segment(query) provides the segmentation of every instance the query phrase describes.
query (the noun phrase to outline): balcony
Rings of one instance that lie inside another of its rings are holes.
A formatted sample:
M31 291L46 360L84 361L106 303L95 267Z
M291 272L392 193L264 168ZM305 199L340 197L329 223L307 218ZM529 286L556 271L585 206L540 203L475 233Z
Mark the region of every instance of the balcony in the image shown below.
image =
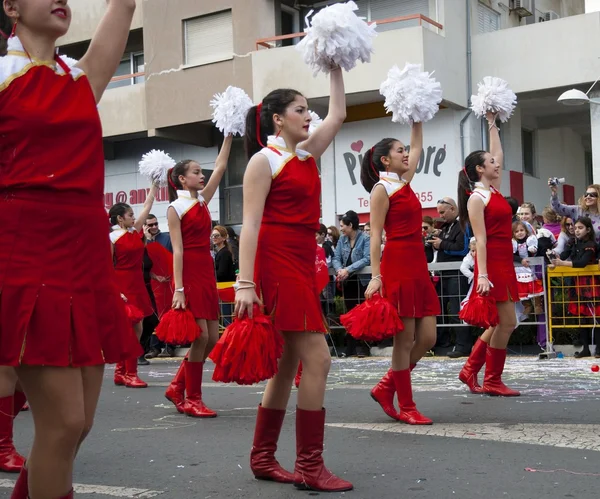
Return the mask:
M105 12L107 5L106 0L69 0L69 5L72 11L72 20L69 32L63 37L58 40L58 46L68 45L85 41L90 40ZM138 1L131 28L132 30L142 28L143 24L143 2Z
M446 17L453 25L451 31L446 32L443 25L423 15L417 14L374 21L379 25L396 25L397 29L388 29L378 34L374 41L374 53L370 64L358 64L345 79L349 104L359 104L381 100L379 93L380 84L386 77L388 71L393 64L403 67L406 62L421 64L425 71L435 71L435 76L442 84L445 100L462 106L466 106L466 94L464 90L466 81L466 58L456 58L457 47L464 47L464 32L454 29L456 24L460 25L464 23L458 13L447 12ZM276 88L296 88L309 98L323 98L329 95L329 82L323 75L313 78L310 70L303 61L300 53L293 46L277 47L279 43L292 39L300 39L305 33L296 33L289 35L260 39L256 43L256 51L252 53L253 75L253 91L256 100ZM413 23L418 22L418 26L402 27L408 23Z
M114 88L106 90L99 104L99 111L103 128L103 136L106 138L139 133L146 133L148 128L147 126L146 105L146 94L145 83L139 83ZM116 82L128 80L133 81L144 77L144 73L135 73L137 74L120 76L113 78L112 82Z
M584 84L595 81L600 74L600 62L597 49L600 45L600 11L556 20L476 35L473 39L473 83L475 84L485 76L490 75L501 77L509 82L513 90L518 93Z

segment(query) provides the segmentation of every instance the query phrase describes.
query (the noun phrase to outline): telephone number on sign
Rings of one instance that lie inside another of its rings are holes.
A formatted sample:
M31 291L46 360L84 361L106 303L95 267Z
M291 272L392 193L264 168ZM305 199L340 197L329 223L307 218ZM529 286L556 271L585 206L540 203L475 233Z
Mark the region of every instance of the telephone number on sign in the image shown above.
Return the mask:
M428 191L430 192L415 192L416 197L422 202L432 202L433 200L433 195L432 191Z

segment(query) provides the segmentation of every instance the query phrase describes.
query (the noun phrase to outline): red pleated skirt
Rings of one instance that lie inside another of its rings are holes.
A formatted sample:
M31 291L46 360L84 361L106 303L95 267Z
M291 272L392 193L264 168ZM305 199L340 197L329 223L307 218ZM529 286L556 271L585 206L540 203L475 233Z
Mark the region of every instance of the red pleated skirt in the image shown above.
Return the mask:
M213 320L218 320L219 316L219 301L216 280L214 262L209 250L197 249L184 249L183 256L183 283L187 306L196 319Z
M383 254L381 265L381 271L384 295L398 310L400 317L415 318L420 318L439 315L441 311L440 303L434 286L431 280L422 243L415 244L409 241L387 241Z
M490 290L489 296L493 298L499 303L507 301L517 302L520 300L519 295L519 288L517 282L514 265L511 240L503 241L488 240L486 245L487 257L487 267L488 277L493 286ZM474 278L473 282L477 285L478 275L478 269L477 258L475 258Z
M138 270L123 270L115 269L115 274L117 282L117 287L122 294L126 297L128 303L136 307L143 313L144 317L151 316L154 312L148 291L145 285L143 273L141 266Z
M266 313L271 316L276 329L283 332L300 332L305 331L323 333L328 332L320 303L315 264L315 230L310 227L263 224L260 230L255 268L257 289L262 298Z
M0 192L0 325L0 365L11 366L30 365L67 366L77 367L117 362L141 354L141 349L126 314L124 303L117 288L111 255L107 214L101 199L94 203L86 196L76 194L28 192Z

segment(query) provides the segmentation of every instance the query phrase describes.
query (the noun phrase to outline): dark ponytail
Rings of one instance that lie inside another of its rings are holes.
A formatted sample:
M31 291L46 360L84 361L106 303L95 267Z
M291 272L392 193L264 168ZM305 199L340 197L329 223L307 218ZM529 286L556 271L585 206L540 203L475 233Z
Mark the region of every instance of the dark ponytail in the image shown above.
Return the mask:
M367 151L364 156L361 166L361 182L364 188L370 193L374 186L380 180L379 173L385 171L385 165L382 163L381 158L389 155L394 143L399 141L397 139L391 138L384 138Z
M169 172L168 182L168 186L169 202L174 202L178 197L177 190L182 190L183 188L178 176L185 176L190 165L194 161L190 159L186 159L178 162Z
M480 175L477 171L477 166L484 166L486 151L478 150L469 154L465 161L465 167L459 172L457 197L458 203L459 219L461 227L465 232L469 219L467 204L474 187L474 183L480 181Z
M123 203L116 203L110 208L109 213L109 218L111 226L118 225L118 217L124 217L127 212L132 209L129 204Z
M244 139L244 144L247 157L249 159L266 145L268 136L275 134L275 126L273 120L273 115L278 114L283 115L288 107L301 93L293 89L276 89L269 93L258 106L251 107L246 116L246 123ZM260 134L257 129L257 125L260 126ZM260 112L259 116L256 115Z
M7 42L13 28L13 24L11 19L7 16L5 11L3 7L0 7L0 56L5 56L7 53Z

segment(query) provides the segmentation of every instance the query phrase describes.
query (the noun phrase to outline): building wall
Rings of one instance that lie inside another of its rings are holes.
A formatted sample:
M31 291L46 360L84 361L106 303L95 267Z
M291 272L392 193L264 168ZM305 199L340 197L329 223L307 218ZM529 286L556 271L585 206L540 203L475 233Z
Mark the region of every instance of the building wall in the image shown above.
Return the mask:
M210 174L213 169L218 151L216 147L206 148L177 143L157 138L126 141L113 144L111 153L114 153L114 159L106 160L105 193L105 204L107 209L116 202L126 202L134 207L134 213L140 213L144 199L137 190L150 188L149 181L138 173L138 164L143 154L153 149L160 149L171 155L175 161L186 159L192 159L200 164L205 175ZM168 205L168 197L165 188L163 188L154 204L152 211L159 219L161 230L167 231L166 213ZM213 220L219 220L220 216L220 188L209 205Z

